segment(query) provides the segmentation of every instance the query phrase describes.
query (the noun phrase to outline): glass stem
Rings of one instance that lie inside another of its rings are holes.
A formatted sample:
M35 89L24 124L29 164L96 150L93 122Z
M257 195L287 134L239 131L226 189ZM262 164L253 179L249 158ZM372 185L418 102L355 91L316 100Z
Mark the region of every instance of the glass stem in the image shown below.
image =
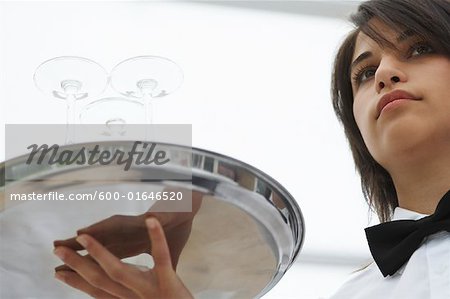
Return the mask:
M144 98L145 114L145 122L147 125L151 125L153 121L153 109L151 100L152 100L150 96L148 95L147 94Z
M145 92L143 99L144 103L145 115L145 140L149 142L152 138L151 130L151 126L153 123L153 111L152 98L150 94L146 93Z
M76 114L76 98L74 94L68 94L66 101L66 138L65 143L67 144L71 144L74 142L75 136Z

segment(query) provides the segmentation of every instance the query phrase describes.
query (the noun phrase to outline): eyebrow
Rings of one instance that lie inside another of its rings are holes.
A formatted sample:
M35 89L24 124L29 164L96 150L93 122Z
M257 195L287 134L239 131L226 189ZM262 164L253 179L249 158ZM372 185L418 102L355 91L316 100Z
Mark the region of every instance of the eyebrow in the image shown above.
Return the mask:
M373 53L369 51L366 51L359 55L352 63L350 68L350 72L353 72L353 70L358 64L374 55L373 54Z
M366 51L359 55L352 63L350 68L350 72L354 71L353 70L356 66L357 65L363 61L373 56L373 53L369 51ZM415 34L411 29L409 29L404 31L396 38L396 42L399 43L403 42L412 36L416 35Z

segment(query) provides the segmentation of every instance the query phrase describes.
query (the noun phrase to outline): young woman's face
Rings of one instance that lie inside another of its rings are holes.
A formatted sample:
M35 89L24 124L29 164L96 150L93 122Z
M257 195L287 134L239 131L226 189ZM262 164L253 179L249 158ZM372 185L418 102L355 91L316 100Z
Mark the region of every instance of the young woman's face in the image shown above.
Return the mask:
M425 145L436 146L450 142L450 59L444 56L435 54L433 49L428 44L406 31L402 36L374 18L373 24L384 36L396 46L398 50L380 46L363 33L359 33L357 38L351 67L352 87L354 97L353 112L358 126L368 149L376 161L388 170L392 163L401 158L413 157L417 150Z

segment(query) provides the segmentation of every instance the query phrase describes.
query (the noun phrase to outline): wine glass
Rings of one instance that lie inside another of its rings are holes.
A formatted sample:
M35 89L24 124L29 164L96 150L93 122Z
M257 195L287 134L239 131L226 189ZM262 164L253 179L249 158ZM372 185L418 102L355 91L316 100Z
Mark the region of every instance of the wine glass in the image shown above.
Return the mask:
M151 103L152 99L163 97L175 91L180 86L183 81L183 73L181 69L176 63L169 59L157 56L139 56L127 59L121 62L114 67L111 73L111 85L114 90L125 96L139 99L143 101L145 108L145 124L152 124L153 120L153 111Z
M39 65L36 70L33 77L34 82L37 88L45 94L50 95L56 98L66 100L66 144L72 143L75 135L75 128L77 113L76 101L92 96L98 95L104 91L108 82L108 74L104 68L97 63L89 59L75 56L60 56L46 61Z
M137 134L136 139L141 139L145 132L138 133L139 126L128 126L132 124L142 124L145 119L145 114L144 105L141 101L117 97L109 97L93 101L93 102L83 107L79 115L79 122L82 124L88 124L92 125L97 124L101 124L101 126L94 126L87 128L88 132L84 132L83 136L86 136L94 134L93 138L104 136L108 138L122 139L125 136L129 138L133 135ZM127 130L131 127L133 130Z

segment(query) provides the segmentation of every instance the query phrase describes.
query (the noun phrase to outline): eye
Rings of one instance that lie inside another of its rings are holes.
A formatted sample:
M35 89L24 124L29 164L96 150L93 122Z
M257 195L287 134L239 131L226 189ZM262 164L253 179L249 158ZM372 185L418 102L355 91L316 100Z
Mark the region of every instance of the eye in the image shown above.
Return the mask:
M415 56L419 56L430 53L434 53L434 48L433 50L432 46L425 42L420 42L411 46L409 53L410 58L411 57Z
M363 67L355 72L355 76L354 74L353 79L357 84L365 83L364 82L368 80L375 75L376 69L376 67L370 66L366 66L368 67Z

